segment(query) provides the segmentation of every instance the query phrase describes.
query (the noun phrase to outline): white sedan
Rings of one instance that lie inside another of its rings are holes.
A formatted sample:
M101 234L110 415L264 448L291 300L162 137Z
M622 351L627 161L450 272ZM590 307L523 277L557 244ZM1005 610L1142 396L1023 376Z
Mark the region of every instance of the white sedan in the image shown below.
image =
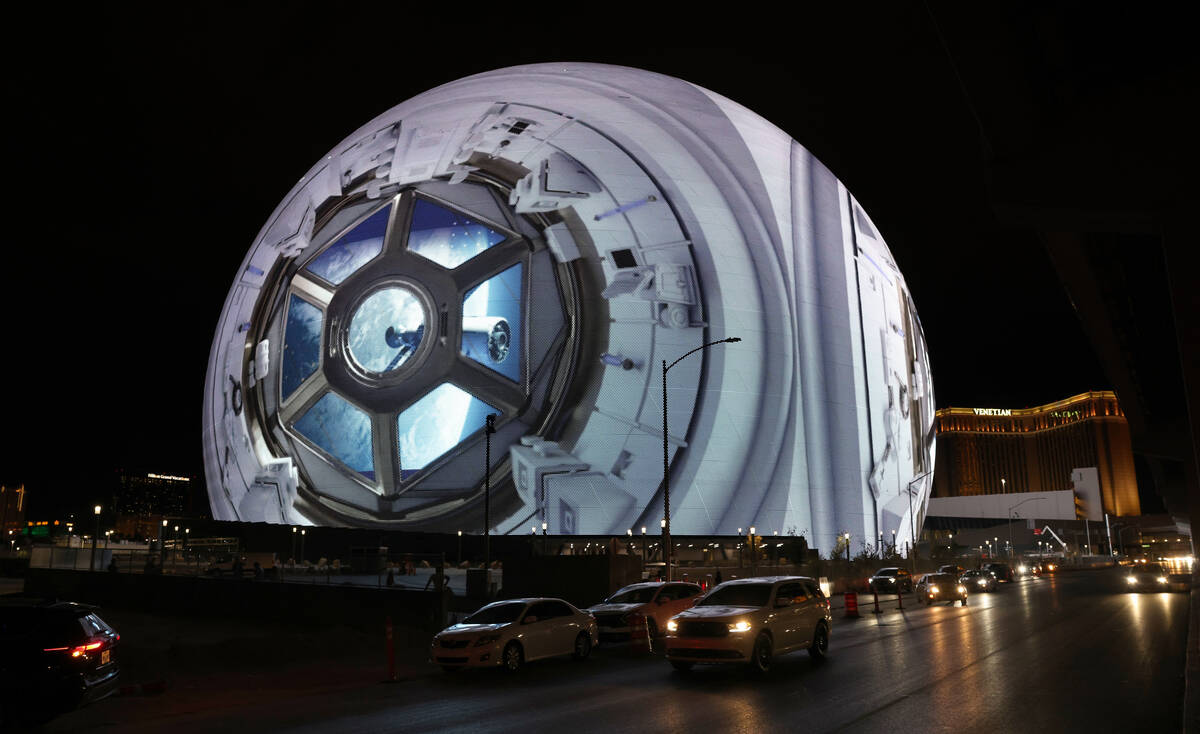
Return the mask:
M431 660L448 672L467 667L483 667L502 666L509 672L516 672L528 661L560 655L571 655L576 659L586 659L599 640L596 621L591 615L560 599L542 598L527 598L495 602L485 606L460 623L449 627L435 635L431 645Z

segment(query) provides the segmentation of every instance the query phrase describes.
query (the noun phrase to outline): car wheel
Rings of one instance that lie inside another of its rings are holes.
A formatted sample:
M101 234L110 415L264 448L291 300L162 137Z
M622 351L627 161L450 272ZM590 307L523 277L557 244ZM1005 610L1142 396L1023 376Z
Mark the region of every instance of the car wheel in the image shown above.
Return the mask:
M824 624L818 624L814 634L813 641L808 650L811 657L817 660L823 659L827 656L828 642L828 631Z
M515 641L511 641L506 646L502 654L502 664L506 671L510 673L516 673L522 668L524 663L523 652L521 645Z
M772 651L772 643L770 637L765 634L760 634L756 640L754 646L750 665L754 671L761 674L769 671L771 665Z
M577 660L582 660L587 658L590 654L592 647L592 641L589 633L585 631L578 633L576 638L573 653L573 658Z
M670 662L674 669L682 673L690 672L693 666L692 662L672 660Z
M965 597L961 599L961 606L967 606L967 600Z

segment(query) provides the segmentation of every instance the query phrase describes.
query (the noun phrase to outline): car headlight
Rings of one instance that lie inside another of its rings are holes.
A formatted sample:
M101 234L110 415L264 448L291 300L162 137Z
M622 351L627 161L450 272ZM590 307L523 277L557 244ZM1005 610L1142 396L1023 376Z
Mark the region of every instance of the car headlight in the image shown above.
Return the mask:
M986 579L979 579L976 583L980 586L986 586L987 582L986 583Z
M1127 582L1130 584L1136 584L1137 580L1135 576L1131 575L1127 577Z
M1161 576L1156 579L1160 583L1167 583L1168 579L1164 576Z
M1018 568L1018 572L1022 574L1026 573L1028 570L1027 566L1021 565Z
M964 585L960 585L958 586L957 587L957 591L960 593L966 593L966 589Z
M667 621L666 629L670 632L676 632L678 629L678 623L674 619Z
M1055 568L1054 564L1049 564L1047 567L1048 570L1053 571Z
M742 620L728 625L729 630L732 632L745 632L751 630L751 624L747 621Z
M478 638L475 643L475 646L482 646L494 643L500 639L500 634L490 634L488 635L484 635Z
M938 587L935 585L930 585L928 588L929 593L934 594L938 593Z

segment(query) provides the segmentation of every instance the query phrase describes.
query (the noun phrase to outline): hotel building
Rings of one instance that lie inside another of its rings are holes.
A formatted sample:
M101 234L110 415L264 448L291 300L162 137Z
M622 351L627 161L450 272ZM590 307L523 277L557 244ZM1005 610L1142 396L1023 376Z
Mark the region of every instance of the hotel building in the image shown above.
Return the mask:
M1103 513L1116 516L1140 515L1140 507L1128 425L1115 394L1110 391L1091 391L1043 406L1019 409L999 408L946 408L936 411L937 453L931 504L942 498L1073 490L1077 497L1089 495L1074 484L1074 470L1095 467L1101 508L1081 508L1079 516L1097 517Z

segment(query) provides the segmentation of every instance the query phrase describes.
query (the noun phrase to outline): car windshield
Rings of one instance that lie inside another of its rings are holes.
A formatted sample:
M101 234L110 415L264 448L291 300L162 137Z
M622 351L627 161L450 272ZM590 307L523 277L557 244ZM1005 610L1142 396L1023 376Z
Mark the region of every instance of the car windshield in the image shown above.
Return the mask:
M1165 572L1162 566L1158 564L1147 564L1141 565L1141 564L1137 567L1137 571L1141 573L1152 574L1164 574Z
M893 576L897 575L897 569L891 568L885 568L887 569L882 569L877 572L876 576Z
M952 575L946 574L936 574L928 577L926 582L933 584L943 583L952 584L957 580Z
M506 603L483 608L464 620L464 624L501 624L515 622L525 607L525 603Z
M765 607L770 596L772 585L768 584L731 584L718 587L700 602L697 606L716 606L720 605L750 607Z
M652 601L656 592L658 587L641 587L621 590L617 593L607 599L605 603L626 604L640 604Z

